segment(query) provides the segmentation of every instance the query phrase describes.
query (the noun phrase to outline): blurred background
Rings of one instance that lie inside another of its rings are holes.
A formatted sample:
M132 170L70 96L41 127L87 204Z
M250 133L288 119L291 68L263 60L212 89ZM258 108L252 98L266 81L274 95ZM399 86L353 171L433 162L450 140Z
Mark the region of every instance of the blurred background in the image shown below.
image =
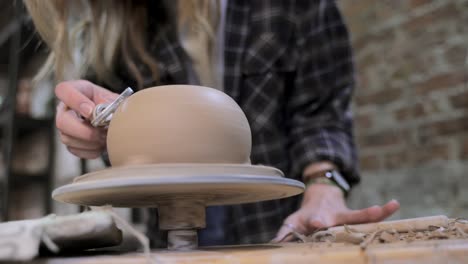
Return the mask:
M381 203L393 198L398 199L402 205L401 210L392 218L406 218L439 214L455 217L466 217L468 213L468 30L468 0L337 0L350 30L355 56L358 83L353 103L356 140L359 147L362 182L350 195L350 205L355 208ZM30 19L20 5L22 1L0 0L0 146L1 220L34 218L53 212L60 214L77 212L81 209L76 206L53 203L50 199L50 193L54 186L63 185L82 173L104 167L100 160L85 163L70 155L56 139L53 118L54 107L53 82L44 81L35 86L31 85L31 78L45 59L46 50L35 33Z
M55 104L53 90L55 86L54 82L50 80L44 80L32 86L32 79L47 57L47 48L41 41L21 1L15 0L0 0L0 145L1 149L0 158L0 215L2 221L35 218L52 213L63 214L78 212L83 208L52 201L50 195L54 188L68 183L75 177L92 170L96 170L105 167L100 159L86 162L77 158L70 154L57 138L54 120Z
M468 0L355 0L341 0L339 3L350 29L354 48L358 82L354 100L355 127L356 137L360 152L360 162L362 173L362 184L352 193L351 206L356 207L383 202L392 198L400 200L402 207L397 217L412 217L437 214L466 217L468 213L468 59Z

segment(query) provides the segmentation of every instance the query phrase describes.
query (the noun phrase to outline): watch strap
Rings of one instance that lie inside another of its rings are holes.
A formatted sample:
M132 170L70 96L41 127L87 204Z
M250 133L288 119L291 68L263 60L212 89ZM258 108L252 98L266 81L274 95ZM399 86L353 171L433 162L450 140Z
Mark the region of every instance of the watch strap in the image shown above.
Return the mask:
M309 179L306 183L306 187L307 187L314 184L324 184L339 187L335 182L328 178L324 177L321 177L317 178L313 178Z
M324 171L316 173L304 177L305 181L307 187L313 184L326 184L330 185L335 186L341 189L345 195L346 197L350 190L351 189L349 185L341 174L336 170L326 170L328 171Z
M341 174L341 173L336 170L332 170L325 173L325 177L326 177L332 180L342 189L347 193L350 191L350 186L349 184Z

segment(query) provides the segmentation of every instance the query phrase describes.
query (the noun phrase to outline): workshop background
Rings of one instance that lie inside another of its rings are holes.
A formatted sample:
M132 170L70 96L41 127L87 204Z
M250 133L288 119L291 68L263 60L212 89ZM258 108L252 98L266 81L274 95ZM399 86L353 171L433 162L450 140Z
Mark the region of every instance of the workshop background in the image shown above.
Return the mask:
M392 218L406 218L439 214L457 217L468 216L468 155L468 0L339 0L338 2L350 29L356 60L358 83L354 97L355 131L360 154L360 164L362 171L362 184L353 191L350 200L351 207L356 208L384 202L392 198L398 199L402 205L401 210ZM44 60L46 52L34 32L29 18L23 9L14 6L22 1L2 0L0 4L0 97L1 195L1 219L22 219L38 217L51 212L65 214L79 211L80 207L50 202L50 191L56 186L62 185L84 172L103 168L100 160L84 163L70 155L54 135L53 111L54 107L52 82L45 81L35 86L31 85L31 78L38 67Z
M444 214L455 217L468 216L468 68L467 64L468 46L468 1L464 0L340 0L339 4L350 28L356 61L358 82L354 100L355 128L357 141L360 151L360 163L362 171L362 184L352 193L351 204L356 208L376 203L382 203L391 198L397 198L403 206L395 218L404 218L437 214Z

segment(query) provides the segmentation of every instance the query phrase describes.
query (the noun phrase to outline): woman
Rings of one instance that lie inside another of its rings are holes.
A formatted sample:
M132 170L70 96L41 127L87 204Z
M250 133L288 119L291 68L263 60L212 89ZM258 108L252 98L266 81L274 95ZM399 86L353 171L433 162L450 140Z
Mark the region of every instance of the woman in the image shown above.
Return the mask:
M337 225L380 221L394 213L400 206L395 200L381 206L375 206L360 210L350 210L345 204L345 194L340 175L352 186L358 182L356 153L353 140L350 101L354 85L352 57L347 30L334 1L283 1L211 0L169 1L51 1L27 0L26 4L40 34L51 49L51 56L37 77L43 77L52 72L60 82L55 91L60 102L57 108L56 122L62 141L72 153L79 157L91 159L100 156L105 149L106 131L94 128L81 118L89 119L95 105L115 98L117 93L127 86L142 88L165 84L199 84L219 88L236 100L246 114L253 133L252 163L270 165L280 169L289 177L306 182L307 187L303 197L213 209L208 212L208 226L203 244L225 244L258 243L288 239L286 235L292 231L308 234L319 228ZM86 79L94 81L68 81L75 79ZM338 175L338 178L328 179L327 175Z

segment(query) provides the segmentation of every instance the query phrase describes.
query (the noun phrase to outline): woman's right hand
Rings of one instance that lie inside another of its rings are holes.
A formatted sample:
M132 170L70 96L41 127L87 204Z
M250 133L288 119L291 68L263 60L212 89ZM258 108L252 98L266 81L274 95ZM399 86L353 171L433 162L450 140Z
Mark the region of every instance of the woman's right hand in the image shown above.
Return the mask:
M55 89L55 93L60 101L57 107L56 118L56 126L58 129L61 140L67 147L71 153L81 158L90 159L98 158L106 147L107 130L102 128L96 128L90 125L90 120L94 109L97 104L106 103L110 103L118 97L118 94L109 91L88 81L81 80L63 82L58 84Z

